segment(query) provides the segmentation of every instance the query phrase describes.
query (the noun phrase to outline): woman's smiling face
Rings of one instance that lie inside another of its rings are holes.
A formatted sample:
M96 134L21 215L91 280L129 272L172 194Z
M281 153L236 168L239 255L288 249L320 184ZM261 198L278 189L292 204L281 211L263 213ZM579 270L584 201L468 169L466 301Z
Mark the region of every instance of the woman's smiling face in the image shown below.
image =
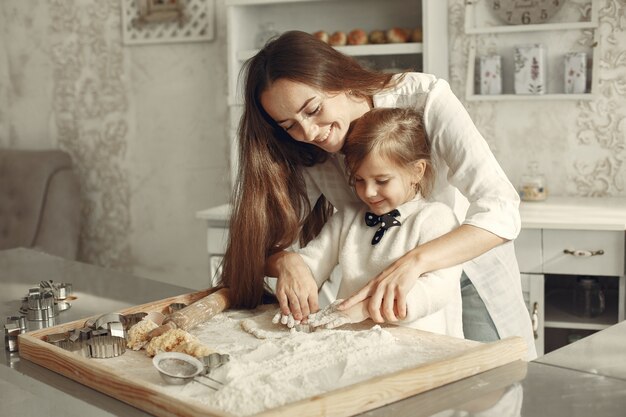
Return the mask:
M351 122L369 110L369 106L365 100L356 100L345 92L330 93L318 90L305 84L285 79L278 79L268 89L261 94L261 104L270 117L295 140L312 144L329 153L336 153L342 148Z

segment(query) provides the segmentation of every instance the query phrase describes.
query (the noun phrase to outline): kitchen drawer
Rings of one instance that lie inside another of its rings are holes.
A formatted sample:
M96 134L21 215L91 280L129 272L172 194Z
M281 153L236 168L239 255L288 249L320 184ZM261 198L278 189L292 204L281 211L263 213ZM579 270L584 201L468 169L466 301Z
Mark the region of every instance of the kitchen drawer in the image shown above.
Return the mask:
M521 272L534 273L538 273L542 272L542 238L541 229L522 229L519 235L514 242L515 251L519 266Z
M625 242L624 244L625 235L624 231L600 231L543 229L543 273L586 275L598 275L619 276L624 274ZM589 253L603 251L603 253L592 256L580 256ZM577 255L565 253L564 250L581 252Z

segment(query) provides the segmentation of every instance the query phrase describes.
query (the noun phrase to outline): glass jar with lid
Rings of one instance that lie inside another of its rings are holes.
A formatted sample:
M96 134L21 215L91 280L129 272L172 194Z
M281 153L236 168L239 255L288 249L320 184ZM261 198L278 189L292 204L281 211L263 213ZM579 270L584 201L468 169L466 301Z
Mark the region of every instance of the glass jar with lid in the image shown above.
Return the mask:
M519 190L521 200L526 201L544 201L547 197L547 188L545 176L539 172L537 161L533 161L528 164L527 172L522 175Z

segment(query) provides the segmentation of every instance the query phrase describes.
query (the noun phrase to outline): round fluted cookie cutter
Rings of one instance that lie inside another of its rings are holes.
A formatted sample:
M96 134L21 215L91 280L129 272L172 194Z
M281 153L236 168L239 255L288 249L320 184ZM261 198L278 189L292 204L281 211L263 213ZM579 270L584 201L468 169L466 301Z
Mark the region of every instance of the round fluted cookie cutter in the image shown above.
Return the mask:
M104 335L106 336L95 336L86 341L86 343L89 347L90 355L93 358L99 358L101 359L117 357L125 353L126 347L126 342L125 338L114 336Z

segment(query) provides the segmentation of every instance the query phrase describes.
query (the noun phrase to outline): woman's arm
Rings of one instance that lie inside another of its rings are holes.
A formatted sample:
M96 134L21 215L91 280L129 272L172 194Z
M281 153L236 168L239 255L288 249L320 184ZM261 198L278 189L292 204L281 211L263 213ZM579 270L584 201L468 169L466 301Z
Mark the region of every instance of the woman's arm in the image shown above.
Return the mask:
M340 310L347 309L369 297L369 312L372 319L377 322L402 320L406 318L406 296L422 274L432 271L446 268L466 262L507 241L492 233L474 226L462 225L452 231L433 240L418 246L400 258L388 267L359 291L348 299L340 306Z

